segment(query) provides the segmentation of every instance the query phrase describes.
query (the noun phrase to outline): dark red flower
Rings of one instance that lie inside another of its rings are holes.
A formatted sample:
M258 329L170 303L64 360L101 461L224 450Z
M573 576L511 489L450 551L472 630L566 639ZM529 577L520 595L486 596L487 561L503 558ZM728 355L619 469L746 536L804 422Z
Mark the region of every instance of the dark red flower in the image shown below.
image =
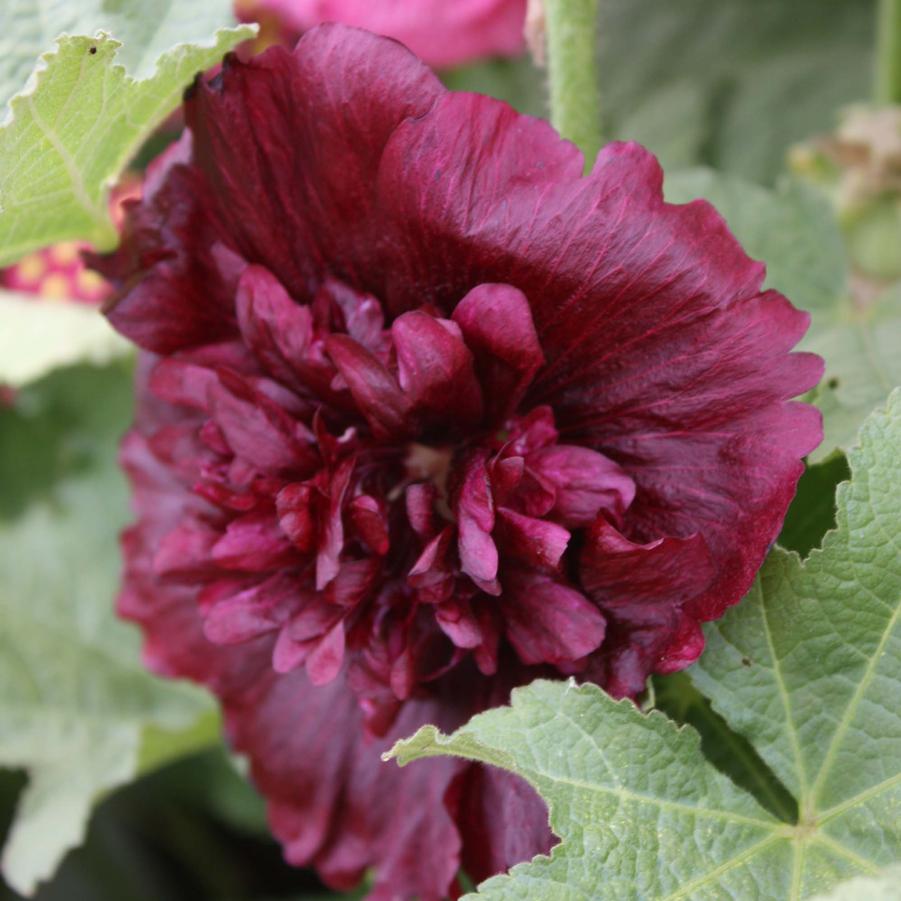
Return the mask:
M212 82L199 81L186 100L187 138L151 173L143 202L131 209L121 250L99 265L122 286L110 320L143 348L137 421L123 448L139 521L125 534L126 576L119 610L145 629L147 659L159 672L201 680L221 697L233 745L247 753L289 861L314 864L333 886L350 886L370 866L376 867L375 897L437 899L450 889L461 865L478 879L550 845L544 809L523 783L458 762L437 759L402 771L379 764L380 751L427 721L449 730L538 674L576 675L634 697L650 673L675 671L697 659L703 644L700 626L743 596L780 526L806 454L821 439L818 413L789 400L819 380L820 359L790 352L809 322L778 293L760 290L765 267L748 259L708 203L671 206L661 200L661 170L637 144L609 144L587 178L580 153L545 124L488 97L450 93L399 44L342 26L309 31L293 54L277 48L246 64L230 61Z

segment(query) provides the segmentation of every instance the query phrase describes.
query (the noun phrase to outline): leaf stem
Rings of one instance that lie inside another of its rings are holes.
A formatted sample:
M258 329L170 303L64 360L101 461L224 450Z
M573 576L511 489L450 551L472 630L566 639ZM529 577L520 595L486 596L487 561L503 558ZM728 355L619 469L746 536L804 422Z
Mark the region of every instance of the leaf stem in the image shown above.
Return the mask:
M875 85L875 98L878 103L885 104L901 103L901 0L880 0L878 10ZM562 5L566 5L566 0L562 0Z
M597 24L598 0L544 0L544 6L549 77L551 121L560 134L577 145L585 155L586 169L590 168L602 143L600 119L600 95L597 62Z

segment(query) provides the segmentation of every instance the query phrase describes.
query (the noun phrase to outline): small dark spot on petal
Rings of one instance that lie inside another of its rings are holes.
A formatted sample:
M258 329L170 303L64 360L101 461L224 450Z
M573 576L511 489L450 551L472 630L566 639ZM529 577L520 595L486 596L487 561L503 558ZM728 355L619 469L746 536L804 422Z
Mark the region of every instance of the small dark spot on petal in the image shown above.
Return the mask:
M746 667L750 667L752 665L752 661L747 657L743 657L741 661L742 665Z
M839 385L839 380L835 377L831 377L827 382L827 387L832 390L836 389Z
M93 55L97 53L97 48L96 46L92 46L91 48L90 46L89 52L92 56Z

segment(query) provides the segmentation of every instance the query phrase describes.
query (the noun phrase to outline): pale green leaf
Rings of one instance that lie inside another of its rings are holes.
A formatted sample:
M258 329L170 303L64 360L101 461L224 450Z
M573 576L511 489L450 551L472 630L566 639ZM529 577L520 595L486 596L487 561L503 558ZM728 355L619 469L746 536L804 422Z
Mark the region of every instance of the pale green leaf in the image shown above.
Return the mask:
M69 301L49 300L0 290L0 383L21 386L43 375L54 368L82 361L101 364L130 352L128 344L116 334L101 313L91 306Z
M0 455L3 485L26 477L32 487L13 504L0 507L0 756L1 766L26 768L29 775L2 858L3 877L16 889L26 894L51 873L66 850L81 841L92 805L106 793L136 776L143 769L216 740L216 715L207 694L187 684L163 682L147 674L140 661L138 633L114 617L113 600L119 576L117 533L128 517L124 482L115 464L115 438L127 423L130 391L128 369L117 365L102 370L66 369L24 390L15 409L0 412ZM69 419L79 400L87 411L79 425ZM24 461L27 455L37 452L39 463L31 469ZM43 437L49 448L33 446L37 437Z
M861 434L861 446L848 457L853 479L839 489L837 527L806 560L776 548L765 565L757 589L708 631L709 649L690 673L731 727L745 737L799 802L800 817L794 825L778 820L704 758L696 731L676 725L657 710L645 715L628 701L615 702L594 685L540 681L514 692L510 706L482 713L449 737L428 726L390 751L402 765L422 757L451 754L498 766L524 776L549 804L551 828L562 839L549 856L541 856L479 886L479 898L547 901L630 899L802 899L859 875L874 875L901 860L901 639L897 625L901 585L901 392L892 394L887 410L872 414Z
M803 348L820 354L826 361L826 373L814 396L814 401L823 413L825 434L823 445L810 457L815 462L825 458L836 448L846 449L852 445L859 428L869 412L883 402L891 390L901 384L901 283L866 305L860 305L843 296L828 309L814 311L812 327L803 344Z
M102 32L96 37L61 37L55 50L45 53L26 90L10 100L11 119L0 128L0 265L5 265L36 248L69 239L83 239L103 250L113 247L117 236L108 213L108 190L151 131L179 104L183 90L196 73L217 63L230 48L255 33L253 26L217 30L214 39L200 43L178 44L158 58L153 74L138 80L115 61L120 42ZM141 42L131 55L139 70L147 67ZM142 38L156 48L156 36L151 30Z
M180 0L77 0L0 0L0 114L11 97L22 89L38 58L61 35L94 35L99 29L113 35L124 44L116 60L135 78L146 78L152 75L157 59L176 44L207 41L212 31L233 22L232 0L205 0L201 4Z
M852 481L840 485L837 494L836 528L804 562L778 547L771 553L749 597L707 629L707 651L690 672L694 682L733 729L751 739L760 755L798 800L801 822L811 831L812 842L797 846L796 868L802 881L808 865L804 857L820 844L867 872L901 859L901 636L901 456L901 390L892 393L886 410L873 413L860 433L860 446L849 454Z
M750 256L767 262L767 286L781 291L797 306L812 313L811 327L798 348L820 354L827 364L823 380L811 397L824 414L824 442L810 456L812 462L823 461L837 449L846 450L853 444L863 420L901 381L901 285L863 306L851 298L847 262L841 234L829 203L814 190L794 181L784 181L776 192L705 169L667 176L666 198L677 203L703 196L717 207Z

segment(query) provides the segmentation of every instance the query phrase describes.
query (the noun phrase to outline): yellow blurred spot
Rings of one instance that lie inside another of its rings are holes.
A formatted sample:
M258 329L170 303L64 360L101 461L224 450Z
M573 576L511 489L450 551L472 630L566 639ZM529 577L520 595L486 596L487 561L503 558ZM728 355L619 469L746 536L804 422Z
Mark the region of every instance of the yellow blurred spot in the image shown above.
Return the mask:
M68 297L71 293L69 279L59 274L51 274L44 279L40 286L40 294L45 297L55 299Z
M47 268L45 262L40 254L32 254L23 258L17 265L16 270L18 275L23 281L34 282L38 281L44 274Z
M72 242L63 242L50 249L50 255L53 261L59 265L66 266L73 264L78 260L79 250L78 246Z
M104 279L97 273L91 270L84 269L78 272L75 281L77 293L81 296L92 298L104 289L106 283Z

